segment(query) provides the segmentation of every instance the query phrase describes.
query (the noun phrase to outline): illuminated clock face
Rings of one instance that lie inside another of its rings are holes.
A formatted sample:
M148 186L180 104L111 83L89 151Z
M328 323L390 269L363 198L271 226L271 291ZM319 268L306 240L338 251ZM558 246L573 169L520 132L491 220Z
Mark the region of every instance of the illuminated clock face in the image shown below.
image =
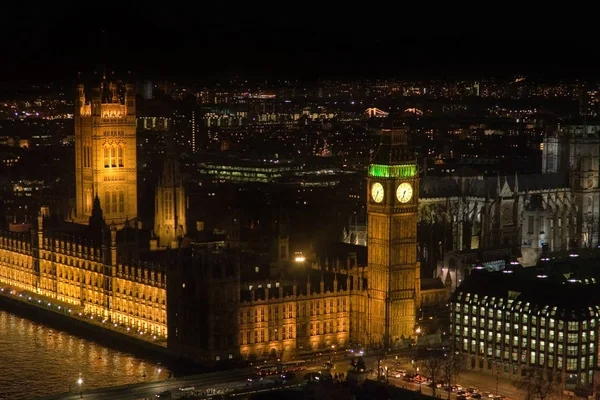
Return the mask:
M397 188L396 193L397 198L400 203L405 203L409 202L412 198L413 194L413 189L411 184L406 182L400 184Z
M372 185L371 191L371 195L374 202L379 203L383 201L384 197L384 188L382 184L378 182L377 182Z

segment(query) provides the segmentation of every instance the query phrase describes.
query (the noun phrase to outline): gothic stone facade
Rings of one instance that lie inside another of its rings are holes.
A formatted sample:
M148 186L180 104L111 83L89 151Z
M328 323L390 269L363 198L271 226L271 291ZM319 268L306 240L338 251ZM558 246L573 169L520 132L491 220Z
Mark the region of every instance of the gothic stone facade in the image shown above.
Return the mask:
M489 251L510 248L520 257L519 261L525 266L535 264L544 250L549 252L564 251L574 248L592 248L599 244L600 212L599 165L600 143L597 128L569 126L544 139L542 173L538 174L501 177L426 177L421 180L421 197L419 207L420 223L427 224L443 223L450 228L452 239L452 254L447 254L439 276L444 276L444 271L459 269L464 265L457 265L470 258L481 258L477 250ZM499 260L505 258L501 251L498 255ZM475 263L475 259L465 262L470 265ZM459 273L453 280L462 279Z
M161 267L148 265L140 266L122 264L117 261L116 231L112 228L110 246L88 244L58 235L47 234L43 228L44 219L41 215L38 219L38 228L30 233L20 234L9 232L0 234L0 284L9 285L24 296L28 294L42 296L59 302L88 318L94 317L114 326L126 328L147 338L154 337L165 339L167 334L166 293L167 275Z
M323 270L318 264L298 265L293 263L273 276L273 266L261 262L255 255L242 253L232 249L210 250L195 251L194 261L183 263L171 270L169 292L169 348L202 361L216 361L241 358L250 359L289 359L299 354L365 345L367 340L368 305L365 267L358 265L356 255L350 254L343 263L337 263L337 272Z
M105 217L109 224L123 224L127 219L134 220L137 216L137 162L135 92L134 85L126 85L122 97L118 85L104 80L100 85L92 87L91 96L86 97L84 85L78 85L74 116L75 128L75 141L76 221L86 224L92 212L94 198L98 197Z

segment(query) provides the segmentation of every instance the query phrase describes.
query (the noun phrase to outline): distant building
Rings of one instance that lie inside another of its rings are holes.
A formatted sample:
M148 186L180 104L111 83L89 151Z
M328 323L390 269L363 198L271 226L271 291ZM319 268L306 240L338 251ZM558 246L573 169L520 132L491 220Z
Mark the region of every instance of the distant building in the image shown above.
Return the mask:
M172 119L163 117L137 117L137 124L138 128L143 130L164 131L169 131L172 127Z
M366 217L364 218L364 222L358 219L358 217L354 217L349 221L348 225L344 230L342 237L342 241L345 243L352 244L360 246L367 246L367 230Z
M151 100L153 97L153 85L151 81L146 80L141 83L138 87L138 92L143 99L147 100Z

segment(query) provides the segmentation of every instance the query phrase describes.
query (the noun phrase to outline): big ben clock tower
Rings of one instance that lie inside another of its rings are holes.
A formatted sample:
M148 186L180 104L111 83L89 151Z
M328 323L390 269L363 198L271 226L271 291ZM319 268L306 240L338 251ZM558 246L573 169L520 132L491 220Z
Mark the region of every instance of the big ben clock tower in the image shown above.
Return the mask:
M417 261L417 219L419 184L415 154L408 148L406 128L393 128L381 130L381 144L369 167L368 176L368 253L369 325L370 345L374 346L381 345L387 348L392 347L401 339L413 336L416 323L416 311L420 294L420 265Z

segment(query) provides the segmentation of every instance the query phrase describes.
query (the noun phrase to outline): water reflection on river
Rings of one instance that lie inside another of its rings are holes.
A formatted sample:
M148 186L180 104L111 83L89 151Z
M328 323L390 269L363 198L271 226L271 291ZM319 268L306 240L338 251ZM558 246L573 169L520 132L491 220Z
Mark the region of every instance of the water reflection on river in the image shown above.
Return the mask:
M84 389L127 384L159 379L166 379L169 373L164 367L157 363L104 347L98 344L45 326L0 310L0 399L24 399L40 396L65 392L78 389L77 381L81 373Z

